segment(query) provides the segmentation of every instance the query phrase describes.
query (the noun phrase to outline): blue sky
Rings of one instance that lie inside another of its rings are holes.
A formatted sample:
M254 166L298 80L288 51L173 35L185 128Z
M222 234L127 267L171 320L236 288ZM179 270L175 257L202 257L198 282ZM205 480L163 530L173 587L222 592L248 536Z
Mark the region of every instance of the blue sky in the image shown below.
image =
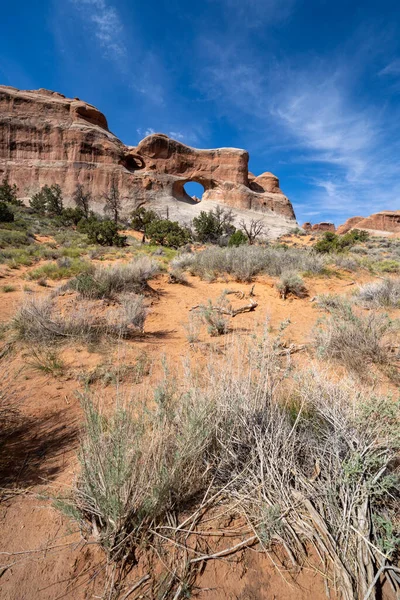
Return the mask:
M257 174L269 170L280 177L282 189L292 201L299 221L331 220L338 224L351 215L365 215L384 209L400 209L400 9L398 2L386 0L343 1L309 0L166 0L23 0L2 3L0 28L0 82L23 89L48 88L91 102L106 114L111 130L126 143L134 145L149 132L164 132L194 147L242 147L250 151L250 170Z

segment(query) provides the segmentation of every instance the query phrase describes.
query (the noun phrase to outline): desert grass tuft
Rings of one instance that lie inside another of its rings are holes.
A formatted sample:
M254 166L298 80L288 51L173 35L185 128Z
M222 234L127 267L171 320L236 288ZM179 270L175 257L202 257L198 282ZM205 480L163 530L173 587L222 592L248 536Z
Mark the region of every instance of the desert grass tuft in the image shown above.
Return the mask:
M400 441L400 405L390 397L381 397L354 385L354 380L343 378L337 383L331 380L327 371L314 366L308 370L295 372L280 358L273 340L267 337L247 347L230 344L224 357L219 360L212 353L202 370L188 364L185 378L179 385L171 372L165 371L165 378L155 390L150 410L133 410L117 396L113 410L106 415L92 397L84 395L85 431L80 452L81 468L71 497L62 507L77 520L86 535L93 534L114 561L134 560L137 546L163 540L186 550L187 563L194 564L202 559L187 542L186 529L201 537L201 510L213 500L223 514L244 515L251 529L250 542L258 542L260 550L271 553L277 543L293 564L304 564L308 548L313 547L326 567L327 580L335 579L337 592L346 600L364 597L369 586L374 585L376 568L383 556L388 566L396 564L399 550L398 510L400 495L398 464Z
M387 278L380 281L369 283L359 287L354 297L356 303L362 306L377 308L381 307L390 308L396 308L400 307L400 278Z
M384 370L391 368L392 358L390 350L391 342L396 336L399 329L399 322L391 319L388 315L372 311L367 314L356 313L348 300L329 296L320 298L319 304L329 311L330 316L322 320L314 330L314 344L320 357L337 360L347 367L362 376L367 377L370 370L370 365L375 365ZM395 369L393 375L397 374Z
M102 266L81 274L67 284L67 288L76 290L81 297L93 299L100 298L112 298L121 293L136 292L143 291L147 286L149 280L159 273L159 265L153 260L146 256L141 256L125 264L118 264L105 267Z
M71 339L79 339L89 342L97 340L106 335L119 338L130 337L142 333L147 311L141 296L131 295L120 297L120 303L101 315L96 314L98 306L89 301L76 301L64 314L59 308L54 298L29 298L25 300L13 319L12 324L20 339L30 342L42 342L65 341Z

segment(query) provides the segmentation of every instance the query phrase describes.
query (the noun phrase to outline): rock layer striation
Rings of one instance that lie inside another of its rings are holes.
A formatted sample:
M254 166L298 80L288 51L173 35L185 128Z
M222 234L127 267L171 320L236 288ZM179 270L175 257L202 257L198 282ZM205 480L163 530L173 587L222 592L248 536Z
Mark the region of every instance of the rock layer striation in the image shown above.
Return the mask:
M23 91L7 86L0 86L0 176L7 175L18 187L21 198L28 199L45 184L57 183L61 186L67 205L70 201L77 183L82 183L93 196L94 210L101 211L104 205L104 196L113 184L117 186L123 201L123 210L127 215L137 204L144 204L186 224L202 210L208 210L218 205L227 206L233 210L236 220L262 218L273 236L283 233L296 225L294 212L290 202L280 189L278 178L268 171L257 177L248 171L249 154L244 150L229 148L202 150L192 148L161 134L153 134L142 140L137 147L127 146L109 131L106 117L93 106L76 98L71 100L61 94L47 90ZM185 193L185 183L194 181L205 187L201 202Z

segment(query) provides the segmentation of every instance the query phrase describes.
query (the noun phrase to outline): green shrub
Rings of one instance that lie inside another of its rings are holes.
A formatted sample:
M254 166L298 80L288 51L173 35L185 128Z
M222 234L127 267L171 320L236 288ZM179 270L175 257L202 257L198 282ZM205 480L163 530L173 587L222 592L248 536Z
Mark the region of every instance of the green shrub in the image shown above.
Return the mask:
M203 243L209 242L212 243L218 243L221 237L226 236L230 236L235 232L235 228L233 224L233 219L234 219L232 211L221 207L217 207L213 210L207 212L201 211L199 216L193 219L193 224L196 234L198 240Z
M369 237L368 232L355 229L343 235L338 235L332 232L325 232L322 238L315 243L313 247L316 251L321 253L342 252L353 246L359 242L365 242Z
M69 208L64 208L60 216L60 221L63 225L68 226L73 225L77 226L80 221L85 218L84 212L81 208L75 207L67 207Z
M242 230L237 230L230 236L228 244L228 247L233 247L231 246L237 247L248 243L248 239L246 235L244 234Z
M4 202L18 206L22 206L23 203L17 198L18 189L15 184L11 186L8 181L8 177L4 177L2 183L0 186L0 202Z
M101 221L94 217L89 217L89 219L82 219L79 224L79 229L87 234L89 243L104 246L113 246L122 247L126 245L126 236L122 236L118 233L119 229L117 224L115 222L108 220Z
M136 208L131 214L131 225L133 229L142 232L146 234L147 228L152 222L160 219L156 212L149 210L142 206L143 207Z
M16 248L27 245L31 244L31 239L27 232L15 230L1 229L0 230L0 248L5 248L10 247Z
M146 227L146 235L152 244L159 244L167 247L178 248L188 243L191 239L190 231L180 226L178 222L174 222L166 219L154 220Z
M385 273L399 273L400 271L400 261L388 259L386 259L375 263L374 266L376 270Z
M6 203L1 201L0 204L0 222L13 222L15 218L13 213L10 209Z
M79 259L75 259L69 260L68 258L63 261L47 263L33 270L28 275L28 279L37 280L44 278L48 278L54 280L62 279L75 276L81 273L89 273L93 268L89 262Z

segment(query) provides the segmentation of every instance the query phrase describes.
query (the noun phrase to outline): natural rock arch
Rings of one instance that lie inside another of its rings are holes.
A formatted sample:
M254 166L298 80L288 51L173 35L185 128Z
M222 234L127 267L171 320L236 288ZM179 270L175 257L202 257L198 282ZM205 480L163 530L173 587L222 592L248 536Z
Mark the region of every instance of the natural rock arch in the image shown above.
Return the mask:
M93 196L93 210L100 212L104 209L104 195L110 188L111 180L116 184L123 202L122 214L129 215L137 202L162 212L168 211L172 218L182 223L187 223L202 210L211 210L218 206L227 206L232 210L237 220L263 219L272 235L278 235L296 226L294 211L290 202L280 189L278 178L268 172L256 176L248 171L249 154L244 150L235 148L195 149L163 134L153 134L145 138L135 147L125 145L109 130L105 116L93 106L77 99L69 99L60 94L46 90L24 91L0 85L0 136L5 142L0 148L0 171L8 174L11 184L16 184L19 189L19 197L26 201L44 185L60 184L66 205L72 202L72 197L78 183L82 184ZM204 191L201 204L183 190L186 182L195 182L203 185Z

